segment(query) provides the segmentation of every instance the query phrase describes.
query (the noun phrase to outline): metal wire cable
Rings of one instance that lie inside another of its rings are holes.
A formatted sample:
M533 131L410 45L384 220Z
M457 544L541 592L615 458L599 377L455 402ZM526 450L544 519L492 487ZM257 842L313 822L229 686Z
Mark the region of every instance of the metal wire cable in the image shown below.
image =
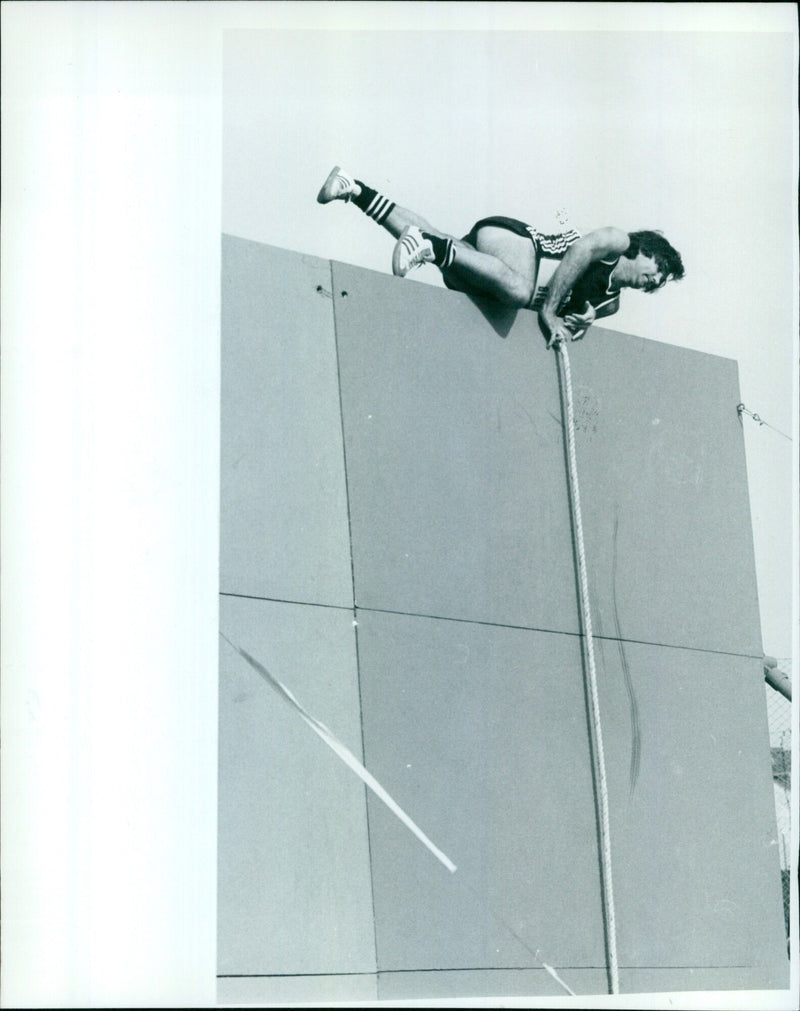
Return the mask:
M791 437L779 429L764 420L757 414L747 409L743 402L737 405L737 410L740 416L745 413L761 426L766 426L789 441L793 441Z

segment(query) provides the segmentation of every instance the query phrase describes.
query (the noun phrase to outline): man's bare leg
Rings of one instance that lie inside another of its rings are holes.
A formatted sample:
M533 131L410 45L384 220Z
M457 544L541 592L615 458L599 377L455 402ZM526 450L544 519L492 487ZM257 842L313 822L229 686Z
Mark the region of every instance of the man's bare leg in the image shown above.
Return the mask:
M408 209L396 205L382 223L384 228L398 239L410 225L426 235L452 240L454 256L450 266L441 268L449 287L455 290L492 297L509 305L524 306L530 305L535 289L537 265L532 241L501 228L486 225L478 231L477 248L435 228L427 221Z
M416 229L435 240L439 239L448 244L447 259L436 263L441 269L449 287L468 293L492 297L506 304L517 306L529 306L535 290L536 276L536 257L531 241L501 228L486 226L479 231L476 248L436 228L417 214L392 202L336 167L328 176L317 198L321 204L337 199L352 201L398 240L408 233L408 229ZM426 256L418 262L436 262L432 256Z
M536 288L538 265L535 249L531 240L501 227L486 225L477 231L476 249L461 241L456 241L454 263L442 272L448 287L471 294L481 294L490 296L506 304L525 307L531 304Z

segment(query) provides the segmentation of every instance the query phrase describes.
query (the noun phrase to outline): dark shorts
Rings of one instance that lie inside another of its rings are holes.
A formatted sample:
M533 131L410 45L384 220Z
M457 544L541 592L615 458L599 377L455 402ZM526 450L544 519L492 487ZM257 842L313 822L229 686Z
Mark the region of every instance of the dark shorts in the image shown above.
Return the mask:
M537 270L542 257L551 260L561 260L571 244L580 237L579 233L571 229L563 233L547 234L517 219L504 216L491 216L478 220L461 240L477 250L478 231L485 226L490 226L505 229L516 235L528 239L532 244L536 258ZM446 287L456 290L464 290L463 285L459 282L449 280L447 269L442 274ZM533 291L530 308L536 307L537 291Z
M477 250L477 238L479 230L485 226L490 226L502 228L531 241L538 261L540 251L535 237L537 233L523 222L513 218L504 216L489 216L476 222L462 240ZM449 280L447 271L443 271L443 279L445 286L451 289L460 291L464 290L462 283L454 283Z
M477 233L483 226L490 226L503 228L529 239L537 247L530 227L523 222L513 218L502 216L492 216L477 221L463 238L464 241L475 247L477 240Z

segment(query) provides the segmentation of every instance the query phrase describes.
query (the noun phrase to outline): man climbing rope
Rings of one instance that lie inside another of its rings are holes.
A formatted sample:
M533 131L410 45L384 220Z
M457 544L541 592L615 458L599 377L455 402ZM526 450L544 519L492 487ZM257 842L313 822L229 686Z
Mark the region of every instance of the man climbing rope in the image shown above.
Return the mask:
M337 199L353 203L396 238L392 261L393 273L401 277L426 262L439 267L446 287L476 296L491 297L507 305L535 309L548 339L548 348L558 341L580 339L595 320L618 312L620 289L628 287L651 292L685 275L681 256L658 231L627 232L614 227L603 227L582 236L574 229L550 236L516 219L498 216L480 219L461 240L442 232L411 211L400 206L335 165L322 185L316 200L323 205ZM560 261L546 287L537 287L541 259Z

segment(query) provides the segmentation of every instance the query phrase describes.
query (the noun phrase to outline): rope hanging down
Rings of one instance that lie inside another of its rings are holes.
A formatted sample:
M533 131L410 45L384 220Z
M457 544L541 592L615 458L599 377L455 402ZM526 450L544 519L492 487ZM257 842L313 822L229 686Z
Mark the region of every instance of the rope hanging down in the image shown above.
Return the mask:
M586 563L576 454L573 397L570 364L566 344L559 340L556 345L563 372L562 403L567 441L570 497L573 517L573 532L576 550L579 584L580 613L585 671L588 683L592 751L596 774L596 798L600 840L605 933L611 994L619 994L619 986L616 929L611 859L609 806L593 639L593 634Z

